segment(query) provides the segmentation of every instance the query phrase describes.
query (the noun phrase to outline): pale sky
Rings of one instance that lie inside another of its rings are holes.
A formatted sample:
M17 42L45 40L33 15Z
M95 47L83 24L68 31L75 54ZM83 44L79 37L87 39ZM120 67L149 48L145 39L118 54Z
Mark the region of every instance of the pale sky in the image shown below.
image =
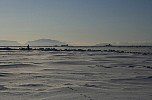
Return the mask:
M79 45L90 45L98 43L107 42L123 42L146 41L152 41L152 0L0 0L0 40L14 40L19 42L24 43L30 40L34 40L43 38L50 39L58 40Z

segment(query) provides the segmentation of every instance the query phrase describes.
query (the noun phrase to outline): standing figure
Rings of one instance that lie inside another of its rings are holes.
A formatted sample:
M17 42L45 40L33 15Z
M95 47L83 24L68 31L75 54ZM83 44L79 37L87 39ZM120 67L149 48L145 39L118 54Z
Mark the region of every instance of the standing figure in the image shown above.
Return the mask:
M30 50L29 44L28 43L27 50Z

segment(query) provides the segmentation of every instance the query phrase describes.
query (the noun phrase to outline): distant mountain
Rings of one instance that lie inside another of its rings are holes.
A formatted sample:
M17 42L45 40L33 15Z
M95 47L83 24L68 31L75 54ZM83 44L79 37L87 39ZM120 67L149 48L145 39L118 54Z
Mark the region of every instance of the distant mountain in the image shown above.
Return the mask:
M94 45L96 46L105 46L111 44L109 43L100 43L98 44Z
M38 39L40 40L29 41L25 44L27 45L28 44L31 46L52 46L59 45L57 46L66 45L66 43L55 40L47 39Z
M95 45L98 46L104 46L109 44L117 46L152 46L152 42L118 42L116 43L100 43Z
M21 45L21 44L15 41L2 40L0 40L0 46L17 46Z
M126 46L152 46L152 42L147 42L149 41L145 42L123 42L113 43L113 45L117 45Z

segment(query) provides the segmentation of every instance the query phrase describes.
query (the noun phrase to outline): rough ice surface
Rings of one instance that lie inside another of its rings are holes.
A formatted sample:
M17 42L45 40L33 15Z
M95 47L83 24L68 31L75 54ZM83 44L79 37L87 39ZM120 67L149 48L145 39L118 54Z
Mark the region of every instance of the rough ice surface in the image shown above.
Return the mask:
M145 55L129 53L103 52L93 52L85 51L87 52L71 51L11 51L1 51L0 54L0 100L151 100L152 98L152 55Z

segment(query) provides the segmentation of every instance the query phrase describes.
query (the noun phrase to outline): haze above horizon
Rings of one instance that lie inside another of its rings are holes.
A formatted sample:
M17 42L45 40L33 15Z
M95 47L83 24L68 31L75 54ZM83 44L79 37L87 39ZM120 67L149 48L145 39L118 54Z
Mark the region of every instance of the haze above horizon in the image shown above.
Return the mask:
M54 40L58 40L68 42L79 45L89 45L108 42L108 43L117 42L121 42L152 41L152 12L151 14L152 7L152 0L0 0L0 40L13 40L21 42L19 43L24 43L28 41L43 38L49 38Z

